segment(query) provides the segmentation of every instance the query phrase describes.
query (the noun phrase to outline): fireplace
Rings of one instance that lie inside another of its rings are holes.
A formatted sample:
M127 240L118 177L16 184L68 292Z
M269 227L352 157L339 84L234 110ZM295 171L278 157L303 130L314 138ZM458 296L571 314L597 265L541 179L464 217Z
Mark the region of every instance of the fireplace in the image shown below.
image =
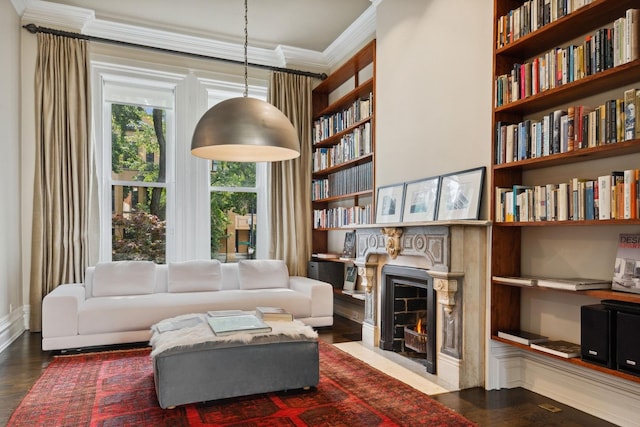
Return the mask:
M439 379L459 389L484 385L485 321L485 285L487 277L487 229L490 222L470 220L423 223L360 226L356 228L356 264L365 295L365 309L362 330L363 344L389 351L408 351L403 323L413 323L417 317L424 317L428 326L425 353L420 352L429 373L434 373ZM395 310L395 305L417 304L422 299L420 308L399 312ZM415 292L398 303L397 293ZM424 337L418 337L417 347L421 346ZM401 323L394 320L399 317L406 318ZM393 319L390 327L388 318Z
M425 365L427 372L436 374L436 348L435 344L436 330L436 300L433 285L433 280L424 269L387 264L382 268L381 293L381 332L379 346L385 350L390 350L404 355L420 362ZM426 326L422 332L414 330L419 323Z

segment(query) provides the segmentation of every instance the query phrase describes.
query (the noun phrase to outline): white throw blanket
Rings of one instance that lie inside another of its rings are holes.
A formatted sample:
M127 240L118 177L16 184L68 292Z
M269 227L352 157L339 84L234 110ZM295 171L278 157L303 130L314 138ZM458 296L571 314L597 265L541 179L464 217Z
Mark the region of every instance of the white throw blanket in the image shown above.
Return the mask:
M153 332L150 342L152 349L151 355L155 356L167 350L179 347L190 347L194 345L207 342L236 343L242 343L247 344L259 337L272 336L307 339L317 339L318 333L311 327L298 320L265 322L272 328L271 332L265 333L239 333L223 336L216 336L207 322L207 315L197 313L183 315L161 321L151 327Z

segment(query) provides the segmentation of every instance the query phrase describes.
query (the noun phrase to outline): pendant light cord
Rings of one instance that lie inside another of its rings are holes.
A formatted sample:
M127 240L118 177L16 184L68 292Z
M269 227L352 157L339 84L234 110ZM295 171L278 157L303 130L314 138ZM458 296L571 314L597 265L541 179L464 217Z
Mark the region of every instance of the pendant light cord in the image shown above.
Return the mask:
M244 3L244 59L244 81L245 85L244 92L244 98L248 97L248 0L245 0Z

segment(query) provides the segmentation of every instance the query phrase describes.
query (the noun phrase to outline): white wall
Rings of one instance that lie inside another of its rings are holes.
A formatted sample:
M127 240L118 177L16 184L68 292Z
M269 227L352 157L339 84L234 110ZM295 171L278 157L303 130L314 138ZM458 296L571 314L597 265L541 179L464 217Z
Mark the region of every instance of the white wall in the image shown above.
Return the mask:
M491 96L493 2L489 0L405 0L401 2L385 0L377 7L376 132L376 186L382 186L482 166L490 167L491 121L492 95ZM488 218L488 183L486 181L481 218Z
M0 352L8 342L25 330L21 314L24 304L21 282L21 237L20 233L21 213L20 140L20 110L21 106L20 85L20 40L21 30L19 17L10 1L2 1L0 5L0 74L0 92L2 99L0 106L0 145L2 149L0 165Z

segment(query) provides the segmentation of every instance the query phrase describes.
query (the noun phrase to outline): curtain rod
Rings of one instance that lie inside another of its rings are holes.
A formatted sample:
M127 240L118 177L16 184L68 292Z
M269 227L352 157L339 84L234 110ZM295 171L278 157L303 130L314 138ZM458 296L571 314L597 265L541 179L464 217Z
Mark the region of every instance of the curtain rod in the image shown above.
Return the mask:
M140 48L166 53L194 57L199 59L212 60L245 66L245 62L231 59L215 57L194 53L163 48L117 40L87 35L44 27L38 26L32 23L22 26L28 31L33 34L42 33L72 38L131 47ZM327 74L323 73L316 73L300 70L279 67L252 63L247 63L249 67L281 72L311 77L323 80L327 78Z

